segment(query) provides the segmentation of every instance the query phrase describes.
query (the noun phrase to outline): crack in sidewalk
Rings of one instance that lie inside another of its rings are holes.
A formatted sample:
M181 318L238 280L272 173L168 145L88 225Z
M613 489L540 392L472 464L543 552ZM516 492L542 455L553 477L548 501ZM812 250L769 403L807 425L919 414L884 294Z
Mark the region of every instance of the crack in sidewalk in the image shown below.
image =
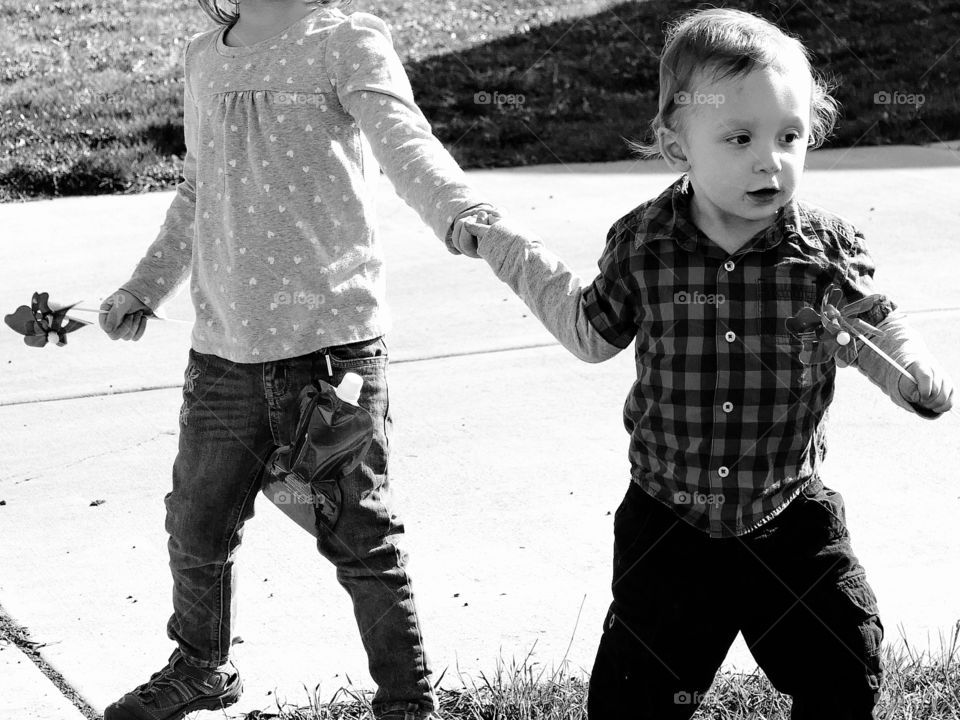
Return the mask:
M182 388L182 383L165 384L104 391L70 394L48 397L0 402L0 408L22 405L36 404L69 400L84 399ZM560 347L559 343L554 341L521 345L514 345L482 350L472 350L437 354L419 357L412 357L396 360L391 358L390 365L404 365L441 359L476 356L549 347Z
M65 680L63 676L46 661L39 652L39 648L53 643L41 644L31 640L29 630L12 619L0 604L0 641L4 640L12 644L22 651L27 657L70 703L80 711L87 720L101 720L101 715Z
M89 460L111 455L121 452L126 452L156 440L164 436L173 436L177 433L172 430L162 430L147 438L133 444L109 449L77 459L64 465L55 464L45 468L31 470L29 474L22 477L0 477L0 482L10 481L14 484L18 484L40 478L46 473L54 470L58 472L74 467Z
M478 356L551 347L562 347L558 341L511 345L480 350L471 350L412 357L396 360L390 359L390 365L404 365L442 359ZM162 390L177 389L182 387L181 382L125 389L83 393L50 397L0 402L0 408L21 405L110 396ZM960 307L945 307L908 310L903 311L909 316L960 312Z

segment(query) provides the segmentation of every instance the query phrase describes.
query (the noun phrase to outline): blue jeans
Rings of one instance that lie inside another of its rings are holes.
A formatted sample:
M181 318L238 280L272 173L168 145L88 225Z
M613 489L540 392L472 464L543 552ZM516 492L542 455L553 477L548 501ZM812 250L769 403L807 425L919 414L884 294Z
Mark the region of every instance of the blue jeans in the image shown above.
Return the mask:
M378 687L372 704L377 718L416 720L430 715L436 705L403 549L397 546L404 528L391 509L391 490L388 480L388 452L391 423L386 379L387 349L381 338L327 349L333 370L331 379L321 352L267 363L239 364L191 350L185 375L178 455L174 463L172 491L165 497L169 555L174 584L174 610L166 629L190 664L212 668L227 661L231 642L231 626L235 613L235 558L246 520L253 516L265 461L276 447L287 442L296 422L298 393L315 376L337 385L347 370L365 378L359 404L371 413L375 426L373 443L362 465L341 480L342 504L340 519L332 531L323 531L317 542L319 551L336 567L338 580L351 596L371 675Z
M883 631L874 594L851 547L842 496L813 479L778 516L743 537L714 539L680 519L667 507L632 483L615 517L613 602L607 616L589 687L588 714L591 720L686 720L694 714L739 630L758 664L778 690L793 697L792 720L872 720L878 699L882 672L880 656Z

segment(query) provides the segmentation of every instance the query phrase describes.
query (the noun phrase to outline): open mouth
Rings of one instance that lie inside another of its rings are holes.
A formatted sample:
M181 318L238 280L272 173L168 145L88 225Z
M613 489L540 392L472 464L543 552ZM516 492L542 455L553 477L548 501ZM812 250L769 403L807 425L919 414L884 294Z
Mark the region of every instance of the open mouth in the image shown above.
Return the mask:
M755 198L762 199L770 199L776 196L780 193L779 188L764 188L748 192L748 195Z

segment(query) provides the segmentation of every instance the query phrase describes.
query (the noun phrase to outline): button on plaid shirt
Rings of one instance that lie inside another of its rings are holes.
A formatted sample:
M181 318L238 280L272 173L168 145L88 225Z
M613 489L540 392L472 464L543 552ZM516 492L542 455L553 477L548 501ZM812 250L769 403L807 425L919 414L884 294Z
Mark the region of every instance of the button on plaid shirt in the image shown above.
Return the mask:
M630 456L633 479L649 493L675 509L682 519L718 538L747 533L776 515L817 472L825 454L824 421L833 394L836 366L832 359L814 366L800 363L801 341L787 333L785 321L807 304L818 308L827 286L836 284L851 302L873 293L873 265L858 230L839 218L797 201L784 207L775 223L730 256L695 227L690 216L691 189L685 176L652 202L644 203L613 225L599 263L600 275L584 291L581 305L588 321L607 342L622 349L635 340L637 378L625 403L624 420L631 437ZM876 325L895 308L886 298L863 320Z

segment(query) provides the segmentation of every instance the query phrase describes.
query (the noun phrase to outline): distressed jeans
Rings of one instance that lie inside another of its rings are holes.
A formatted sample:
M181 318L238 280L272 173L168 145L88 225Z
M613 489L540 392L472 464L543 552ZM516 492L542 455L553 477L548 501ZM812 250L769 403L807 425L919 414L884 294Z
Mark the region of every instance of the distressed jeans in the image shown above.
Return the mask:
M166 630L192 665L214 668L228 659L236 607L234 562L246 520L253 516L265 461L276 447L287 442L296 422L298 393L316 375L336 385L349 370L365 378L360 403L374 418L374 440L361 466L341 479L342 509L336 526L319 534L317 550L335 566L338 580L351 597L373 680L378 686L373 702L375 717L393 720L418 720L430 716L436 705L404 552L398 545L404 527L391 509L391 490L388 478L388 452L391 423L386 379L387 349L381 338L337 347L299 357L263 363L241 364L191 350L185 375L178 455L173 466L173 487L165 499L170 565L173 577L173 613ZM329 353L333 373L330 378L322 352Z

